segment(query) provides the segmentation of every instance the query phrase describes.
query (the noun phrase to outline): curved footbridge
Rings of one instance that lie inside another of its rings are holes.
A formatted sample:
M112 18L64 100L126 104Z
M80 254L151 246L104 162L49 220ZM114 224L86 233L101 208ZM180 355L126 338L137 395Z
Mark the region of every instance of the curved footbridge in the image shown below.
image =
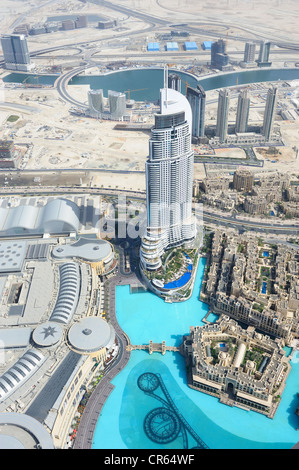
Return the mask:
M131 352L133 350L148 350L150 355L154 352L159 352L163 354L161 355L164 355L166 351L179 352L182 354L182 346L178 347L174 346L167 346L164 340L162 343L155 343L151 340L150 339L149 344L137 345L133 345L129 343L126 347L126 350Z

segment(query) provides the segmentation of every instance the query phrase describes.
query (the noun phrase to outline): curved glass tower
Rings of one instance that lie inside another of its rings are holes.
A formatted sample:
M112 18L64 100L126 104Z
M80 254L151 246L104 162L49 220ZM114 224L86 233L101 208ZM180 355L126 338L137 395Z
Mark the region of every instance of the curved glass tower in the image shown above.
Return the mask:
M191 146L192 112L188 100L178 91L166 87L160 90L160 113L155 116L155 123L149 143L149 157L146 163L147 224L147 229L141 244L140 255L142 267L147 270L156 270L162 265L161 258L166 249L184 244L191 245L196 235L196 227L195 218L192 214L192 197L194 156Z

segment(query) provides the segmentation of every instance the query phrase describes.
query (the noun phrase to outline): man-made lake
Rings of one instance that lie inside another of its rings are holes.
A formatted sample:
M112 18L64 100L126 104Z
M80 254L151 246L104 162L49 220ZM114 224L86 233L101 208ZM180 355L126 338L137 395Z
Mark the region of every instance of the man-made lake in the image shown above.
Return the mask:
M164 355L142 351L132 351L129 363L112 382L115 387L104 406L97 424L92 447L96 449L176 449L201 447L206 446L212 449L268 449L272 448L281 449L291 448L299 439L299 417L294 414L299 403L298 393L299 387L299 350L293 357L292 368L280 405L273 420L253 411L246 411L242 409L221 404L218 399L192 389L187 385L185 359L177 352L168 352ZM116 312L119 324L128 335L132 344L148 344L150 339L154 342L166 341L166 345L177 346L181 344L183 335L189 332L189 326L203 325L202 320L209 310L207 305L199 300L199 295L206 259L201 259L199 265L192 296L187 302L169 304L151 293L130 293L130 286L117 286L116 291ZM177 412L182 416L185 424L180 426L177 419ZM168 412L163 414L166 405Z
M163 68L137 68L135 69L122 70L102 75L82 75L76 76L70 81L70 85L89 85L93 89L103 89L104 96L108 96L108 90L123 92L130 90L130 98L139 101L155 101L159 99L159 91L163 84ZM198 79L194 76L181 72L175 72L182 77L182 93L185 93L186 85L186 81L191 87L196 87L198 83L207 91L219 88L252 83L275 81L289 81L299 79L299 68L286 68L282 69L264 69L243 71L220 74L214 76ZM5 82L14 82L21 83L28 77L27 83L39 83L45 85L53 85L58 76L52 75L39 75L29 74L11 73L2 80Z

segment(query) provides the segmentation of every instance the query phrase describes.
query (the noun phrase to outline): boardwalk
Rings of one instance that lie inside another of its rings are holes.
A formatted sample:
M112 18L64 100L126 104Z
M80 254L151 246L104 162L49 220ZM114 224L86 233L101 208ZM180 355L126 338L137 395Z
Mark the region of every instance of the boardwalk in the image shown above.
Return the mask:
M92 449L93 437L97 422L105 402L115 387L110 383L116 375L126 366L130 358L131 351L127 349L130 342L129 338L120 327L117 321L115 311L115 289L117 285L125 285L129 284L135 286L144 286L135 274L131 272L125 275L123 271L107 281L105 287L106 295L109 299L109 314L110 320L115 330L119 347L119 351L116 358L105 370L104 375L96 387L88 401L80 420L73 449Z

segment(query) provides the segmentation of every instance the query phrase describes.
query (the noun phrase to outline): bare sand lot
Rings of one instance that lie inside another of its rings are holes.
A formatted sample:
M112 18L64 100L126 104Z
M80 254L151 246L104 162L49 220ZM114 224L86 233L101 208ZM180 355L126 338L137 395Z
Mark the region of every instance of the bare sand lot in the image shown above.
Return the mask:
M215 155L212 157L230 158L234 158L245 159L246 157L245 151L243 149L239 148L231 148L227 149L225 148L223 149L215 149Z
M102 173L97 176L97 184L131 188L144 188L145 181L144 176L145 163L148 155L150 131L120 131L114 129L116 122L77 116L70 113L70 104L63 102L55 89L24 88L5 88L5 106L0 104L1 138L14 138L15 143L32 144L32 153L28 161L21 161L24 169L55 169L59 168L80 169L90 168L121 172L132 171L132 175L123 173ZM24 1L2 0L0 7L0 33L12 32L17 20L32 24L45 21L48 17L57 15L78 14L96 15L117 20L119 27L111 30L99 30L94 22L82 30L60 31L54 33L28 37L29 49L33 51L42 48L99 40L84 49L69 47L58 53L54 52L36 60L38 66L54 63L66 65L90 58L95 51L108 55L102 61L109 61L109 54L119 50L127 60L137 51L144 54L147 41L156 39L159 34L169 32L169 26L153 26L132 16L92 3L84 3L78 0L59 0L46 4L41 0ZM273 6L271 1L236 0L218 1L212 3L195 0L151 0L144 2L137 0L124 0L120 3L128 8L169 20L170 24L185 21L189 24L215 33L216 38L225 31L229 49L244 50L244 40L229 41L231 34L241 38L276 39L292 41L299 40L298 28L299 6L295 0L287 1L277 0ZM282 171L299 171L297 154L295 148L299 142L299 121L278 121L285 148L280 146L278 155L268 155L262 150L257 152L258 158L264 159L264 169L278 169ZM215 149L215 156L245 159L244 149ZM69 91L74 98L86 104L89 86L69 86ZM257 97L254 103L257 107L251 110L251 121L261 122L263 105ZM207 124L215 124L217 102L207 106ZM194 179L205 177L205 165L194 164ZM229 122L234 123L236 108L236 99L231 105ZM201 41L213 38L200 33L194 35L194 39ZM14 123L6 120L13 114L18 118ZM217 92L210 92L209 99L217 97ZM127 46L122 45L122 40L127 40ZM65 54L66 58L62 59L61 54ZM99 70L95 68L88 73Z

